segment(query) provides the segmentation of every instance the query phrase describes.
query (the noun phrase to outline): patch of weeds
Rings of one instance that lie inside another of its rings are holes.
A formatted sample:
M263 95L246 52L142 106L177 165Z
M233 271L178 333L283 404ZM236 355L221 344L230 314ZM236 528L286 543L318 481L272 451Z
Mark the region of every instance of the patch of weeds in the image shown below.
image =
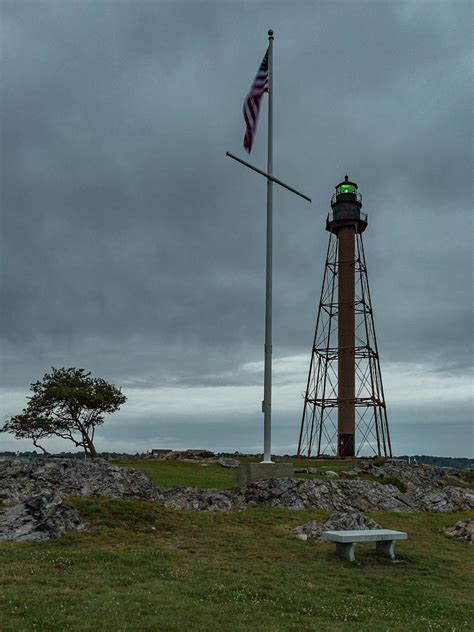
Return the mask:
M400 492L405 493L407 492L407 486L404 482L399 479L395 477L377 477L369 474L365 474L358 477L363 480L368 480L372 481L377 482L384 485L392 485L399 489Z
M461 473L462 478L471 483L474 484L474 470L472 469L465 469L467 470L462 470L462 475Z
M446 476L442 481L444 485L449 486L454 486L466 488L474 488L474 480L470 482L462 478L458 477L450 476Z
M386 477L379 481L383 484L390 484L398 488L402 493L406 493L407 491L407 486L404 482L399 479L395 477Z

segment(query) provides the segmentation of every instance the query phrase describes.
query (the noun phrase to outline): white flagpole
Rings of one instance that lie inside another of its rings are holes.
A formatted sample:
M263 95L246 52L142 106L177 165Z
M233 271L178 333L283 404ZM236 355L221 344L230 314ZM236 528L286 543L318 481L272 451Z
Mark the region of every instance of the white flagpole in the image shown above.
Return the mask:
M228 152L225 154L267 178L267 219L266 242L266 292L265 315L265 340L264 363L264 398L262 402L262 411L264 415L264 454L263 463L271 463L271 417L272 395L272 233L273 213L272 204L273 182L285 188L310 202L311 199L273 176L273 39L273 31L269 29L268 34L269 43L268 50L268 137L267 172L260 169Z
M272 237L273 211L272 207L273 179L267 178L267 222L266 245L266 298L265 321L265 343L264 366L264 399L263 403L264 421L264 463L271 463L271 402L272 394ZM268 34L269 43L268 54L268 141L267 172L269 176L273 176L273 38L273 31L269 29Z

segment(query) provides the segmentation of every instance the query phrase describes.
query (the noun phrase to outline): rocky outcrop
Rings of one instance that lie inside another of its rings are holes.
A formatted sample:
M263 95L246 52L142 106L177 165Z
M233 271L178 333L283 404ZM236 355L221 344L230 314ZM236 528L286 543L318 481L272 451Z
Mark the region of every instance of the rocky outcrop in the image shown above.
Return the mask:
M342 512L389 511L461 511L474 508L474 491L468 488L439 485L430 485L426 481L418 486L412 483L407 486L407 492L401 492L396 486L371 480L336 479L332 480L311 480L282 478L257 481L239 490L231 491L185 487L167 489L154 486L146 475L134 469L115 466L103 461L85 461L39 458L31 459L17 458L0 461L0 501L21 502L33 496L53 492L61 496L106 496L114 498L135 498L155 501L173 509L192 509L202 511L228 511L233 508L258 505L294 509L324 509Z
M451 537L465 540L471 544L474 544L474 520L468 520L464 521L457 521L453 526L442 529L442 532Z
M412 486L425 488L428 487L439 487L444 485L448 477L456 476L462 473L455 470L434 466L412 466L402 462L394 462L388 461L381 463L369 461L362 463L349 472L354 475L367 474L376 478L385 479L397 479L403 483L409 488Z
M296 509L325 509L343 511L408 511L412 509L404 499L402 494L396 487L365 480L358 481L346 480L330 481L291 479L283 478L258 481L247 486L242 491L246 505L268 505L272 507Z
M403 493L394 485L365 480L342 480L332 481L289 479L273 479L255 482L243 489L246 504L259 504L296 509L308 509L315 508L342 511L416 511L439 512L474 510L474 490L468 488L451 486L431 487L427 485L421 487L409 486L407 493Z
M0 501L19 502L31 497L48 492L54 492L62 496L105 496L117 498L133 498L160 499L159 489L154 486L146 475L134 469L115 466L103 461L81 461L69 459L28 458L16 458L0 461Z
M243 500L240 494L230 491L215 489L209 489L186 487L175 487L177 488L161 489L162 501L165 507L173 509L196 510L203 511L224 512L229 511L239 506L243 506Z
M216 457L215 453L207 450L185 450L183 451L172 451L167 454L163 455L162 460L196 460L207 459Z
M462 473L455 470L434 466L420 466L414 467L404 463L390 461L380 464L366 461L352 471L355 475L367 474L383 481L400 481L406 490L403 496L406 502L416 511L439 512L468 510L474 508L474 492L472 488L446 484L458 476L462 482Z
M347 480L329 481L280 478L258 481L236 491L187 487L180 487L156 490L155 500L164 504L166 508L206 511L228 511L234 508L250 506L268 506L277 508L300 509L324 509L342 512L387 511L426 511L431 512L467 510L474 507L474 499L468 489L445 487L430 491L416 490L404 494L395 486L364 480Z
M470 510L474 508L474 489L452 486L447 486L432 488L426 487L417 487L412 484L404 496L415 511L436 512L449 512Z
M323 531L332 530L357 530L378 529L383 527L374 520L357 512L340 512L331 515L329 519L323 523L316 521L310 521L296 527L291 530L296 537L302 540L306 540L310 539L319 540Z
M44 493L12 506L0 510L0 540L26 541L37 540L42 540L59 537L69 530L81 531L87 528L86 524L82 522L76 509L63 502L57 493Z

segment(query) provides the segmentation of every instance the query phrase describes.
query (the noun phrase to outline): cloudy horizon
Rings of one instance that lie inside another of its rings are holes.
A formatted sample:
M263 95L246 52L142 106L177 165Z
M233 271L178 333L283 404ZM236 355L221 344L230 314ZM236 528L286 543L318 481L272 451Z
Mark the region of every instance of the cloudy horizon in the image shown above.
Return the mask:
M227 150L244 157L242 102L265 52L267 28L274 28L274 174L314 199L311 205L282 189L274 190L274 352L273 453L295 453L328 238L324 225L334 187L347 174L358 183L369 222L364 239L393 453L473 457L473 417L472 20L472 3L358 1L278 3L214 2L4 2L0 3L2 38L1 152L1 253L0 422L24 408L30 385L52 367L82 367L122 388L129 401L97 431L98 451L144 451L154 448L205 448L224 451L262 452L263 438L263 362L265 263L265 181L224 156ZM265 168L265 101L250 162ZM32 444L0 433L0 450L31 450ZM53 450L69 450L72 444L53 440L46 444Z

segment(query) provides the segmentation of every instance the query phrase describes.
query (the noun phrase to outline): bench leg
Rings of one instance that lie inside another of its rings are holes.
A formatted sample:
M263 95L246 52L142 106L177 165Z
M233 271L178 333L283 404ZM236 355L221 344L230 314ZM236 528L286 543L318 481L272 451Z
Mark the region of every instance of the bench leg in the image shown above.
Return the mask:
M387 557L391 559L395 559L394 547L395 543L393 540L387 540L383 541L376 541L376 553L382 556Z
M355 550L355 543L346 543L336 542L336 554L343 559L347 560L347 561L351 562L355 561L354 548Z

